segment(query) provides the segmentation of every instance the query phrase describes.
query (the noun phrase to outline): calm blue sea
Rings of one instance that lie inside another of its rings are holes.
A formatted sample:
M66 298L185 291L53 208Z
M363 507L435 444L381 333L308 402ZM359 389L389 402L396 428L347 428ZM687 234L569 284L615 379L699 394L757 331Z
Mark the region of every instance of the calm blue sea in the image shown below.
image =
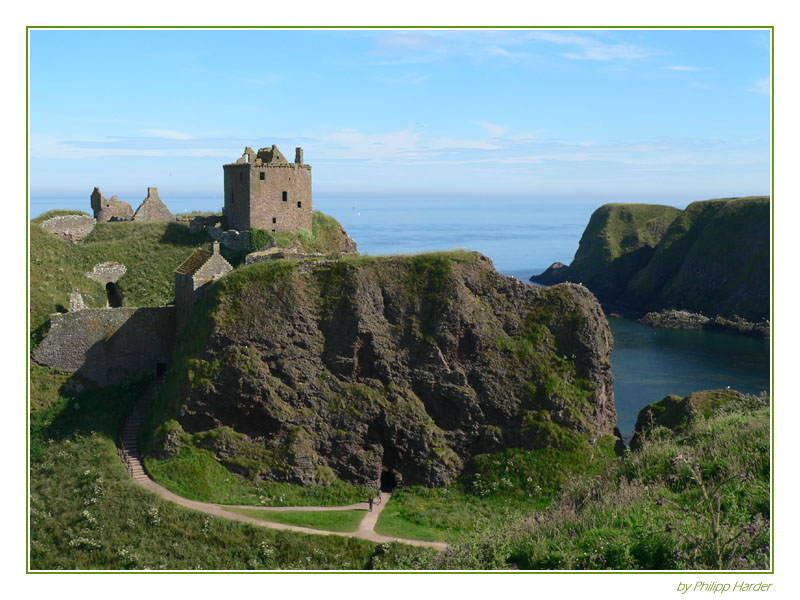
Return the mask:
M640 202L669 204L681 208L697 198L617 198L506 196L343 196L315 194L314 207L335 217L357 243L360 252L372 255L419 252L463 247L476 250L490 257L500 272L527 281L531 274L542 272L554 261L570 264L589 218L596 208L607 202ZM723 333L663 330L643 326L631 320L612 318L610 322L615 341L612 364L619 427L625 437L631 435L639 409L671 393L684 395L697 390L730 387L750 394L770 389L769 342ZM90 212L88 194L84 197L32 197L30 207L32 217L54 208L73 208ZM222 201L210 195L205 198L163 198L174 213L196 210L218 210ZM121 198L136 207L141 199Z

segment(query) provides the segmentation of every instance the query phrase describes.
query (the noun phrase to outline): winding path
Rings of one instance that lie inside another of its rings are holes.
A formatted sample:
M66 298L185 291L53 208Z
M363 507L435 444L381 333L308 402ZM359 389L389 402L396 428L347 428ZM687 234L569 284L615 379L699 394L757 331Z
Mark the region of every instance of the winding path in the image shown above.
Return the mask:
M392 495L384 492L382 504L374 504L373 511L366 513L356 532L335 532L266 521L233 512L227 508L243 508L270 512L288 511L366 510L369 504L365 502L343 506L333 506L264 507L245 505L233 506L195 501L179 496L152 480L144 470L137 443L137 439L144 419L152 405L159 380L155 380L148 385L124 423L120 438L119 454L134 483L149 490L164 499L200 512L269 528L319 535L331 535L359 538L379 543L398 542L411 545L445 550L448 546L444 543L383 536L375 532L374 527L381 513Z

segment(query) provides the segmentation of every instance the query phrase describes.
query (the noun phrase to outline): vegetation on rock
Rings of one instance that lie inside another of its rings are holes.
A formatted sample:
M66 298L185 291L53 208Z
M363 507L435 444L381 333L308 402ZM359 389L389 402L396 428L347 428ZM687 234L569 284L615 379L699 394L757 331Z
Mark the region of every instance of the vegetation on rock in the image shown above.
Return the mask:
M253 482L267 480L325 486L338 479L354 485L378 486L385 475L396 484L442 485L454 480L474 456L513 447L590 451L602 435L612 435L615 419L609 369L611 338L606 321L592 295L578 285L539 290L496 273L486 258L468 250L398 257L354 257L322 264L279 261L242 267L216 283L205 296L177 344L174 364L150 423L148 467L167 487L181 481L179 489L199 491L203 486L191 484L194 461L212 455L228 470Z
M670 207L641 204L611 204L600 207L592 216L584 233L572 264L568 267L552 268L531 280L547 284L559 281L579 281L590 288L608 310L640 314L667 309L689 310L712 318L718 315L726 319L742 318L754 322L769 318L769 272L770 202L768 197L746 197L693 202L682 211Z

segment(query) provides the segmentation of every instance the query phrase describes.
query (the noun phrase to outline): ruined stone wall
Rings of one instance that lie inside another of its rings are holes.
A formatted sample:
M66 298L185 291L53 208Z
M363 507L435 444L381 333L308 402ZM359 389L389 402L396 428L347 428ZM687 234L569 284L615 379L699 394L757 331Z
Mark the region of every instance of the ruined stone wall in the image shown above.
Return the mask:
M103 197L98 187L95 187L90 197L90 202L94 213L94 217L100 222L114 221L129 221L133 219L133 211L130 205L126 202L118 200L118 196L113 196L109 199Z
M155 376L159 363L169 364L174 339L175 315L173 307L140 308L123 308L86 309L64 314L59 313L51 315L51 327L49 333L33 352L33 358L39 364L77 373L101 385L110 385L119 383L128 375L139 373Z
M249 164L237 164L235 165L224 165L224 204L223 213L225 217L227 228L241 231L250 229L250 203L249 199L250 191L250 178L248 174Z
M220 244L234 251L250 251L250 236L248 231L238 231L233 229L225 231L217 227L207 227L206 231L213 240L220 242Z
M299 228L311 231L312 224L311 169L310 165L287 164L283 165L257 165L249 169L250 181L250 228L258 228L273 232L288 231L296 233ZM264 179L260 179L263 173Z
M66 215L53 217L42 222L41 225L47 231L65 240L73 242L77 242L88 236L93 230L96 224L96 219L87 215Z
M136 211L133 216L133 221L154 222L170 222L175 221L175 217L169 210L160 198L156 187L148 187L147 197L143 201Z
M175 295L176 325L176 329L179 333L187 321L193 310L195 301L195 288L192 276L175 273Z

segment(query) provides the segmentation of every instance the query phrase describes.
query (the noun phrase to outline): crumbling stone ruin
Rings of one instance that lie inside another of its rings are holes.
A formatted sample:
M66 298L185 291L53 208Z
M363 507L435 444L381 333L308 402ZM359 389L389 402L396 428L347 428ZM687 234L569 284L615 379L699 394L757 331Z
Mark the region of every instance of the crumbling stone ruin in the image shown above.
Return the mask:
M93 230L97 222L96 219L87 215L64 215L54 217L42 222L41 225L47 231L65 240L72 242L76 242L80 241L89 235Z
M181 330L191 314L196 303L202 296L209 285L234 269L221 255L219 251L219 242L215 241L212 245L212 251L197 248L175 271L175 299L177 331Z
M127 202L119 201L116 195L109 199L104 198L99 189L95 187L91 196L91 205L94 212L95 219L100 222L117 221L160 222L172 222L176 219L160 198L156 187L148 187L147 196L140 205L135 212Z
M206 231L210 228L224 228L224 219L222 216L213 215L209 216L195 216L189 223L189 231L192 233L198 233L202 231Z
M133 216L133 221L158 222L170 222L175 220L174 216L159 197L157 187L148 187L147 196L138 208Z
M73 289L70 295L69 304L69 312L73 312L86 309L86 307L81 293L77 289Z
M95 218L98 222L119 221L127 221L132 220L134 214L130 205L126 202L117 200L119 196L115 195L108 199L102 196L99 188L95 187L91 195L90 199Z
M295 233L301 228L311 231L312 220L311 166L303 163L303 148L296 148L295 163L289 163L276 146L272 144L271 148L260 148L257 153L247 146L242 156L234 163L224 165L224 214L227 228L242 231L258 228L273 232L288 231Z
M128 271L124 264L112 261L96 264L92 270L86 274L89 278L103 285L106 290L107 296L107 306L114 308L123 306L123 295L118 283L119 279Z

